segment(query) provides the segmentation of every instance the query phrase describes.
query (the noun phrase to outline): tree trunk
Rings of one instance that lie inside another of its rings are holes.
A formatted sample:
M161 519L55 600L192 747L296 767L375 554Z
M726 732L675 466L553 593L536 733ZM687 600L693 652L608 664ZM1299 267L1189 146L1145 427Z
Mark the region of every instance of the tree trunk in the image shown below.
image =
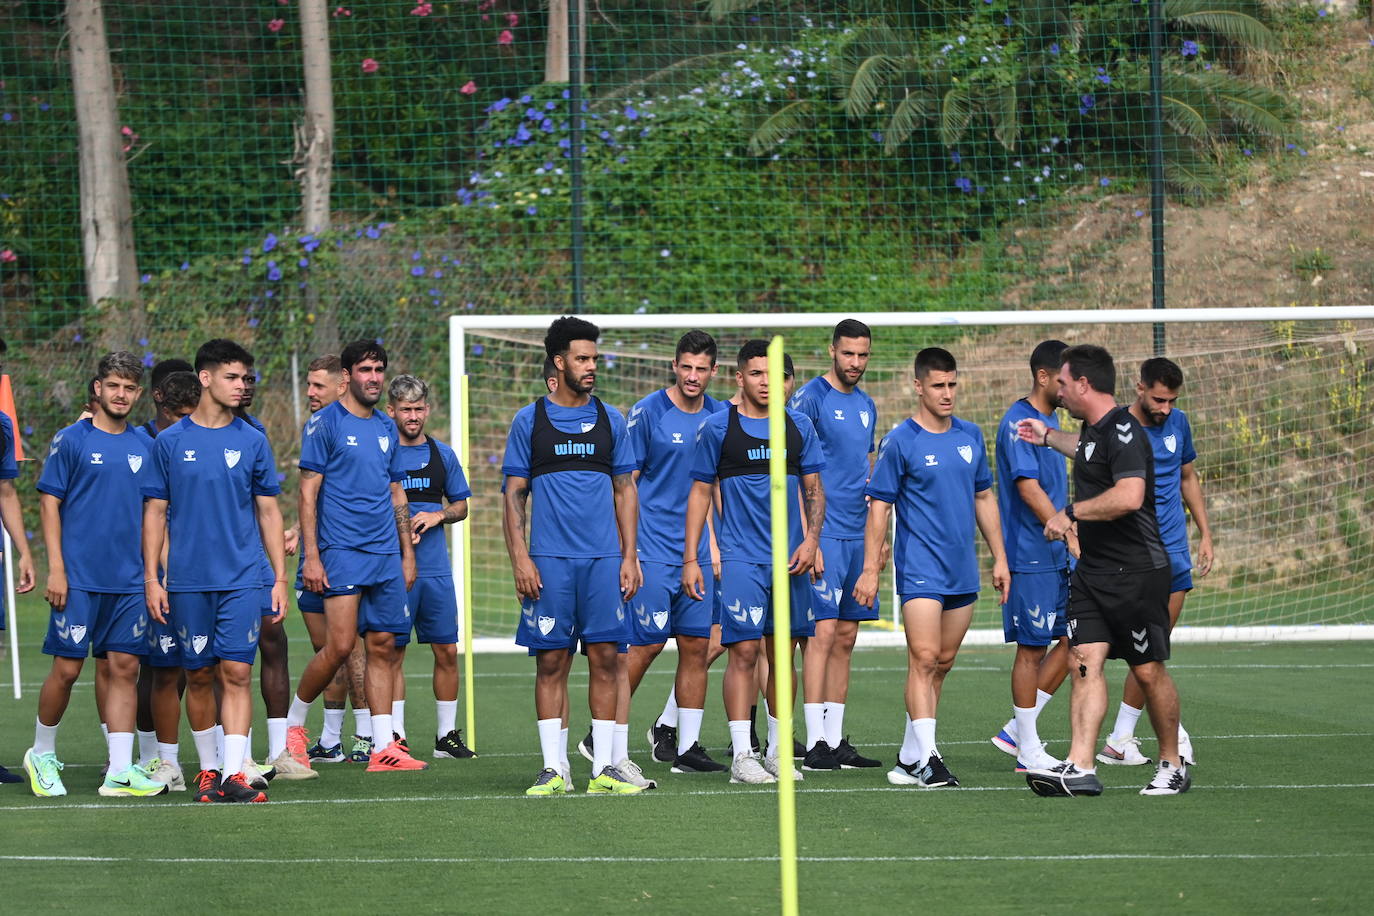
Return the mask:
M136 304L139 287L133 232L131 199L111 63L100 0L67 0L67 22L70 33L70 55L78 134L81 226L87 294L92 305L108 299L128 304L126 318L111 316L105 323L103 346L124 347L144 335L144 314Z
M569 3L576 4L579 17L579 45L585 69L586 27L586 0L550 0L546 48L545 75L545 82L565 83L570 81L569 65L568 18Z
M327 232L331 225L331 193L334 120L327 0L300 0L304 81L304 118L298 141L297 157L302 166L299 172L302 190L302 224L306 232L316 234ZM322 309L318 291L312 284L306 287L304 299L305 311L315 316L311 343L317 354L336 350L339 344L338 320L332 306Z

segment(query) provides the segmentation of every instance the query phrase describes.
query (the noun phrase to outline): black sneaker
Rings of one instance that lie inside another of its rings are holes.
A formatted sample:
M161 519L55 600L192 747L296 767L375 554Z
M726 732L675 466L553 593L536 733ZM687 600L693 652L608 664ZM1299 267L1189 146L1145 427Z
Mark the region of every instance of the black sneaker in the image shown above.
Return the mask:
M221 801L222 795L220 783L222 773L218 770L202 770L197 774L195 793L193 797L194 801L205 803L215 803Z
M809 750L805 752L802 769L808 771L831 771L840 769L840 764L829 746L824 740L820 740Z
M593 751L593 729L589 724L589 728L585 738L580 741L577 746L577 750L584 758L590 762L595 762Z
M672 763L676 760L677 729L671 726L655 723L646 734L646 738L652 750L652 758L656 761L662 763Z
M13 783L21 783L25 781L23 777L10 771L3 766L0 766L0 784Z
M881 761L863 756L852 746L846 736L833 751L835 758L842 769L869 768L877 768L882 766Z
M1095 772L1089 773L1079 770L1072 762L1064 761L1046 769L1031 769L1025 773L1027 784L1038 795L1044 797L1098 796L1102 794L1103 786Z
M959 787L959 781L948 769L943 760L937 753L932 753L918 775L921 785L926 788L953 787Z
M698 741L682 754L675 757L670 772L678 774L695 773L706 773L725 772L729 767L712 759Z
M220 795L215 801L225 803L246 803L265 802L269 799L265 793L249 785L242 773L236 773L220 784Z
M476 757L476 753L466 746L461 735L461 730L454 729L449 731L446 735L436 740L433 757L438 758L464 759Z
M758 734L756 725L757 715L757 706L751 706L750 715L750 738L752 753L756 755L761 755L762 747ZM731 744L730 749L730 755L733 755L733 747Z
M1173 766L1167 761L1160 761L1153 779L1140 791L1141 795L1155 796L1162 795L1177 795L1188 791L1191 786L1191 778L1188 773L1186 766Z
M793 745L793 759L804 759L808 753L803 743L794 738Z

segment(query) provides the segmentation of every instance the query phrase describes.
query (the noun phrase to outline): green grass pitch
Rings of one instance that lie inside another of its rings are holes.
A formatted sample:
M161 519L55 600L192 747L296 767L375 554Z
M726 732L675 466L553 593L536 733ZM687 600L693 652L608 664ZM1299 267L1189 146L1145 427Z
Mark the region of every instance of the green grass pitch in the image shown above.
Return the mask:
M527 799L521 794L539 768L529 659L505 654L478 658L479 760L435 762L425 773L365 775L357 765L323 766L320 780L274 785L269 804L239 808L195 806L184 793L143 801L101 799L95 793L104 756L86 673L58 738L69 797L38 800L22 785L0 786L0 884L7 904L42 910L154 913L308 910L427 912L771 912L779 908L776 795L767 787L729 786L723 777L673 776L649 760L642 735L665 697L674 656L664 656L647 678L631 722L632 753L660 783L659 790L627 799L583 795L588 765L572 752L579 792L556 799ZM1338 912L1360 910L1374 889L1371 660L1367 644L1179 646L1173 665L1199 761L1192 793L1176 798L1142 798L1143 769L1101 768L1107 792L1099 799L1057 800L1035 798L988 739L1009 714L1007 650L965 651L946 686L940 726L941 749L966 788L928 791L890 788L879 770L807 775L797 794L802 912L864 913L914 911L1039 913L1120 910L1194 912ZM846 726L857 745L891 763L901 732L904 655L895 649L859 651ZM31 597L21 604L25 697L14 701L0 698L0 762L15 769L30 740L38 685L48 665L38 651L44 609ZM435 723L424 646L408 658L408 729L414 749L426 748ZM721 758L726 740L717 669L713 671L704 741ZM1062 754L1069 726L1063 695L1042 716L1042 735ZM586 729L585 672L574 673L573 741ZM293 674L302 665L308 640L292 612ZM183 760L195 760L187 729L182 725Z

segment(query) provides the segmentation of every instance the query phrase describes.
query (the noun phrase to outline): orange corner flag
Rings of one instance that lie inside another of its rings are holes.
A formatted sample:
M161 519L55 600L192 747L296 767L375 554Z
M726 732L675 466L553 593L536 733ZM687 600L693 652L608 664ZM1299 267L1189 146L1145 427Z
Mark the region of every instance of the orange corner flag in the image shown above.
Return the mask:
M26 461L19 432L19 425L10 376L6 374L0 376L0 410L9 417L14 434L14 447L16 461Z

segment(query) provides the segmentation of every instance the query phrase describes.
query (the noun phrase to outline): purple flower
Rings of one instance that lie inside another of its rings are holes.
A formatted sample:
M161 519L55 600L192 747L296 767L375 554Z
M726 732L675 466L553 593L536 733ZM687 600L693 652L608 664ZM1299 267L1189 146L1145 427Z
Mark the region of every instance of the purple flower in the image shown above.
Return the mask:
M489 112L499 112L504 110L511 103L511 99L503 97L490 105L486 110Z
M950 151L950 159L953 164L960 164L962 160L961 153L956 149Z
M146 350L142 358L142 363L145 368L152 368L155 363L154 353Z
M484 351L484 346L480 344L474 344L471 349L472 356L479 356L483 355Z
M77 343L81 343L83 340L83 336L79 331L73 335L73 342Z
M624 110L624 114L626 118L633 121L639 117L639 113L631 105L627 104Z
M246 254L242 256L241 262L244 266L248 266L252 264L252 259L250 255Z
M1110 186L1110 179L1103 176L1099 181L1100 186L1105 187Z
M32 426L27 424L23 427L22 431L25 436L31 436L34 430Z
M264 253L272 251L278 243L278 238L273 234L269 234L264 240L262 244L262 250Z
M551 111L556 110L557 106L556 102L550 101L545 104L544 108L547 111ZM564 98L568 98L568 94L565 90L564 94Z
M1196 42L1191 40L1183 40L1180 51L1181 56L1185 58L1196 57L1199 52L1199 48Z
M959 177L954 180L954 186L958 188L962 193L970 193L972 189L972 180L966 177Z
M525 209L527 214L532 216L537 215L538 211L536 205L530 205Z
M183 271L189 270L190 266L189 262L183 261L179 269Z
M310 259L302 257L298 262L298 267L303 268L308 268L310 264Z
M147 338L140 338L138 342L139 346L146 348L149 346L149 342Z
M364 233L368 239L378 239L380 236L380 232L377 228L369 226L365 229Z
M269 282L279 282L282 278L282 273L280 269L274 266L268 270L266 277Z
M421 277L425 275L426 271L422 265L413 266L410 271L411 275L417 277Z
M1050 45L1048 49L1052 56L1057 56L1061 53L1061 49L1059 44L1056 42Z
M257 328L260 322L258 318L254 317L250 317L246 322L249 328Z
M151 274L146 273L141 275L140 282L145 284L151 281Z

